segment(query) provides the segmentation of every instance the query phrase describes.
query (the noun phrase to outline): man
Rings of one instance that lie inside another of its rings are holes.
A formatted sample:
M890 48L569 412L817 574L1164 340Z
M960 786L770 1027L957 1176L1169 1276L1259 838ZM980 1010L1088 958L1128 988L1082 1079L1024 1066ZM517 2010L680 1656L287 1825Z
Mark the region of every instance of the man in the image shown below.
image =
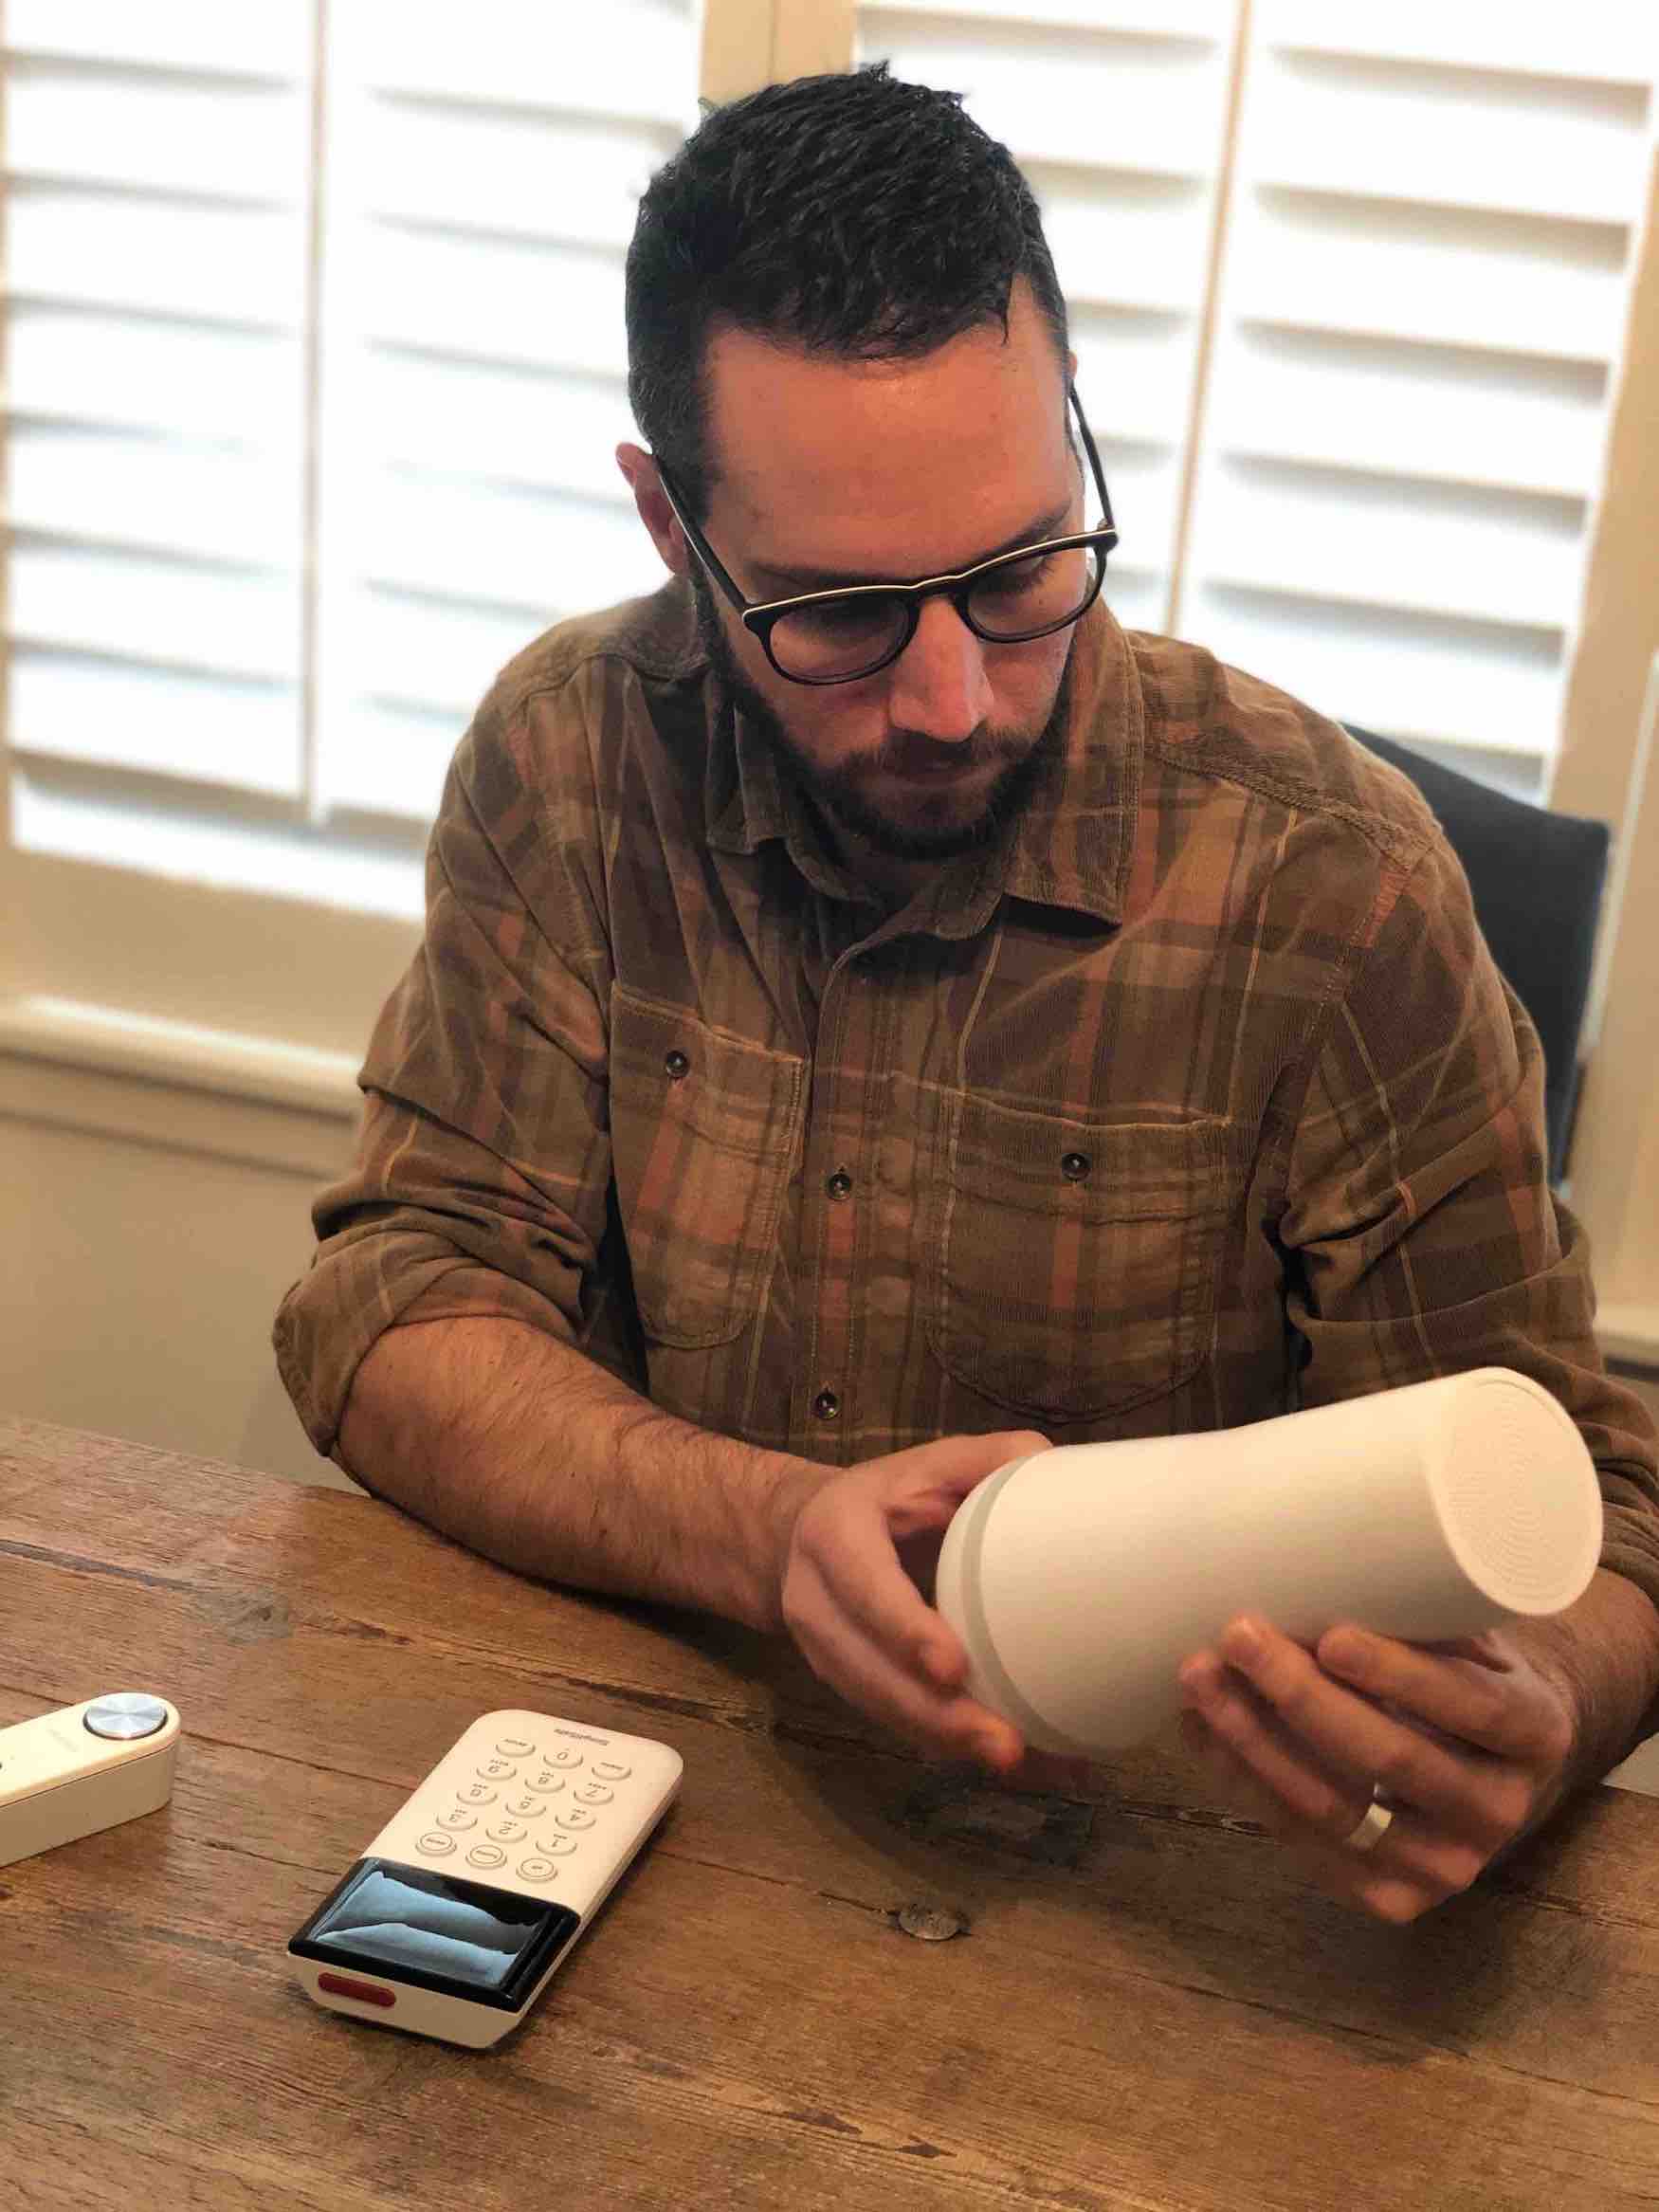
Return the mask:
M1005 1459L1041 1444L1229 1426L1489 1362L1533 1373L1561 1398L1595 1453L1609 1509L1605 1567L1572 1615L1439 1652L1337 1629L1312 1654L1249 1619L1182 1669L1192 1746L1338 1895L1395 1920L1440 1901L1635 1740L1659 1682L1659 1504L1651 1424L1597 1357L1581 1234L1545 1187L1539 1047L1479 942L1460 872L1416 794L1316 714L1186 645L1122 632L1097 595L1112 532L1036 209L1017 170L949 98L870 72L775 87L714 114L650 186L629 261L629 394L644 436L617 458L672 581L652 599L556 629L502 671L457 757L430 849L427 940L372 1040L359 1168L318 1201L319 1255L278 1318L281 1368L315 1442L376 1492L522 1572L781 1625L848 1700L930 1750L1028 1775L1018 1733L965 1694L961 1649L913 1580L960 1498Z

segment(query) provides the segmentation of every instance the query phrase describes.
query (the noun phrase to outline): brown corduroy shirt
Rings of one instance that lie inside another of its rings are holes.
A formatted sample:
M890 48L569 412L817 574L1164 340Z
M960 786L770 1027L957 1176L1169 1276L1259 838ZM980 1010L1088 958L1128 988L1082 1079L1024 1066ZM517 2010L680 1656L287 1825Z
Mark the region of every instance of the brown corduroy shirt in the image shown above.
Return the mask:
M356 1365L385 1328L447 1316L510 1316L581 1348L676 1416L757 1444L846 1464L946 1434L1034 1423L1058 1443L1215 1429L1490 1362L1535 1376L1574 1416L1597 1464L1608 1509L1605 1561L1659 1600L1659 1495L1652 1421L1599 1359L1582 1230L1546 1186L1540 1046L1479 938L1462 871L1414 787L1305 706L1183 642L1122 631L1103 605L1079 627L1065 757L1020 821L993 848L945 863L898 915L840 869L754 731L717 698L682 585L648 598L552 630L502 670L456 756L429 846L426 939L371 1040L358 1166L316 1201L317 1254L277 1317L279 1367L314 1443L331 1452Z

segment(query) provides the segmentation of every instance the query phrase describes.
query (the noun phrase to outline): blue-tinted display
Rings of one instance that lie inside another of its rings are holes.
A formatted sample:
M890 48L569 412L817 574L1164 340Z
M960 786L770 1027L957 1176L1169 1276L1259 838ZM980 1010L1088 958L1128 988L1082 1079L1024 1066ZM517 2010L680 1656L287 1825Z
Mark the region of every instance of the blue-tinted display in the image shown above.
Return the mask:
M378 1970L390 1978L502 2008L516 2008L528 1996L554 1957L580 1924L572 1909L382 1859L361 1860L289 1944L290 1953L315 1960Z

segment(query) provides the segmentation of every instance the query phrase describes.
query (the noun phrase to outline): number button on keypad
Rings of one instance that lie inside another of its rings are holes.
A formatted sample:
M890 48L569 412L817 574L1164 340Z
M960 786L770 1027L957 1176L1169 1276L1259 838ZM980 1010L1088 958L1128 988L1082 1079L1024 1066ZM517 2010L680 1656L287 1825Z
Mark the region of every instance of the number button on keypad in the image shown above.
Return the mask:
M551 1767L567 1769L583 1764L583 1754L572 1746L564 1746L554 1748L545 1754L545 1764Z
M451 1807L438 1817L438 1824L443 1828L454 1831L464 1831L471 1829L477 1825L477 1817L475 1813L459 1807Z
M566 1784L564 1776L544 1766L523 1781L523 1789L546 1795L551 1795L563 1790Z
M482 1778L490 1781L501 1781L513 1779L518 1769L511 1761L497 1757L481 1764L477 1771Z
M510 1819L502 1819L494 1823L486 1832L490 1838L496 1842L508 1844L520 1842L525 1839L530 1832L523 1822Z
M608 1804L613 1801L614 1793L611 1789L597 1782L591 1781L581 1784L574 1793L576 1801L587 1806L599 1806Z
M456 1794L461 1802L473 1806L482 1806L496 1803L499 1792L482 1781L473 1781L460 1787Z
M596 1823L596 1814L580 1806L573 1805L556 1815L556 1825L562 1830L578 1831L590 1829Z

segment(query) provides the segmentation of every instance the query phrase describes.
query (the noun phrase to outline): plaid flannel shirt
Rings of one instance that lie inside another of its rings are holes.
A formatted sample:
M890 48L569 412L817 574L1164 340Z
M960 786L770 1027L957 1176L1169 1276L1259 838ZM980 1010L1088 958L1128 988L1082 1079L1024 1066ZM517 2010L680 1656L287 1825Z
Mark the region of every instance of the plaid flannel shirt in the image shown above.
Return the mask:
M510 1316L582 1349L669 1411L713 1430L828 1463L850 1463L941 1435L1034 1423L1059 1443L1225 1427L1489 1362L1533 1375L1567 1407L1596 1460L1608 1509L1605 1561L1659 1599L1659 1496L1652 1421L1598 1356L1583 1232L1546 1186L1540 1046L1480 939L1461 869L1414 787L1306 706L1186 643L1122 631L1103 604L1079 627L1064 758L1021 819L993 847L945 862L896 915L836 865L756 732L716 694L682 585L550 631L501 671L455 757L429 847L426 939L373 1033L357 1166L315 1203L318 1252L277 1317L279 1367L315 1444L331 1452L357 1362L387 1327L451 1316Z

